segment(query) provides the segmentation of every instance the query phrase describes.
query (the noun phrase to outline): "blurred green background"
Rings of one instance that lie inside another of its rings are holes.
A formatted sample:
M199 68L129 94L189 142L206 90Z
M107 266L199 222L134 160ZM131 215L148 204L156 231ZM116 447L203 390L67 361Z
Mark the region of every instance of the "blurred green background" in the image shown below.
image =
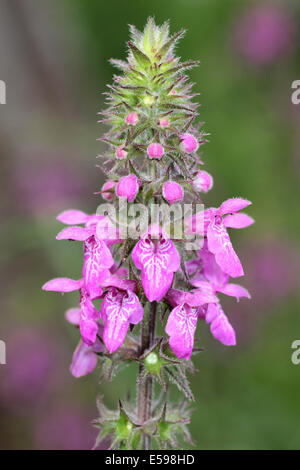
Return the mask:
M103 93L115 72L108 62L109 57L125 59L129 22L142 29L150 14L160 24L169 18L172 33L184 27L188 32L177 49L183 59L201 59L201 66L190 73L201 103L200 115L211 140L203 149L204 168L214 175L215 186L205 199L206 204L215 206L231 196L242 196L254 202L248 213L256 219L256 225L232 235L247 275L241 282L252 294L252 301L222 300L224 308L237 332L238 346L226 348L212 339L204 322L198 327L197 338L205 351L196 358L197 373L190 379L196 397L191 430L197 449L300 449L300 367L291 362L291 343L300 337L299 282L299 255L300 107L291 103L291 83L300 77L300 51L299 40L300 6L298 1L204 0L101 1L96 0L0 0L0 79L7 83L7 103L0 106L1 275L0 290L0 337L7 345L7 365L0 365L0 449L76 449L92 447L95 434L89 423L96 416L95 397L100 393L108 406L114 407L118 398L124 398L128 385L135 381L136 369L133 365L111 383L98 385L99 372L81 379L73 379L68 368L79 334L65 323L63 312L77 303L76 295L61 296L42 292L41 285L50 278L60 276L80 277L81 247L54 240L60 227L55 215L68 207L93 212L100 201L97 194L103 183L101 172L95 168L95 157L103 149L96 139L105 131L97 122L97 113L103 106Z

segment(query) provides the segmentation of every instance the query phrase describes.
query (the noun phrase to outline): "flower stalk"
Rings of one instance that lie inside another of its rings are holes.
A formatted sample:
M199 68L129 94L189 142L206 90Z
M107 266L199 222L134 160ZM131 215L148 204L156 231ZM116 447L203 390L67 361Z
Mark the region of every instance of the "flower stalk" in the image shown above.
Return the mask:
M231 243L227 228L247 228L254 220L241 211L251 203L243 198L228 199L217 208L201 208L185 220L182 208L186 202L195 209L205 193L213 188L213 177L203 170L199 150L206 141L207 134L202 130L203 123L196 124L197 106L185 71L197 65L198 61L181 62L174 54L174 47L185 31L170 36L168 22L158 27L151 17L142 33L131 26L131 39L128 43L129 53L127 62L111 59L112 64L121 70L121 75L116 75L107 95L107 108L101 113L110 130L100 139L108 148L100 158L100 167L108 179L100 192L106 204L91 215L77 210L64 211L57 219L68 226L57 235L57 240L81 241L84 251L81 279L55 278L43 285L44 290L62 292L79 291L79 305L66 313L67 320L79 329L81 338L73 356L71 371L74 376L80 377L92 372L100 363L101 379L111 381L121 367L138 364L137 398L120 401L117 411L107 410L101 398L98 402L99 417L93 422L100 430L95 446L106 436L110 437L112 449L178 448L185 441L192 442L187 427L190 417L188 402L194 399L187 375L194 371L191 356L202 350L194 345L197 325L201 320L209 324L212 335L226 346L236 345L235 332L219 301L218 292L237 298L250 297L247 289L229 280L244 275L242 264ZM168 384L175 384L185 397L181 403L166 402ZM185 244L190 237L201 243L188 249ZM157 336L156 325L161 320L165 334ZM152 209L159 205L158 217L152 222ZM155 396L154 382L161 387L162 393ZM184 232L176 233L179 226L184 226ZM116 208L121 206L124 210L117 214ZM100 308L95 305L100 299Z

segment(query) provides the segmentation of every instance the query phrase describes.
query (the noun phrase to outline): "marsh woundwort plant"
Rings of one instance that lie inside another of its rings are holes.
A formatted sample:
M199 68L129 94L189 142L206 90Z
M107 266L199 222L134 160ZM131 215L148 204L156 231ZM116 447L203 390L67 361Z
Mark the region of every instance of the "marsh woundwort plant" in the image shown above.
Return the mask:
M197 106L185 71L197 65L197 61L182 62L173 53L175 44L184 34L183 30L170 37L168 22L158 27L150 17L142 34L131 25L131 39L128 43L128 61L110 60L120 70L107 94L108 108L102 112L103 121L110 129L100 140L107 145L107 151L100 158L100 166L107 178L101 193L106 202L114 208L121 202L126 202L126 218L107 212L88 215L80 210L68 210L58 215L58 220L67 225L56 237L60 240L75 240L83 243L84 254L81 279L57 278L46 283L42 289L49 291L68 292L77 290L79 294L79 306L66 312L67 321L79 328L81 339L74 353L71 369L73 376L78 377L91 373L100 363L101 377L110 380L125 364L136 363L138 376L136 397L120 401L116 411L108 410L99 398L98 405L100 417L94 421L100 430L96 445L108 434L111 439L111 448L131 449L174 448L185 438L190 440L187 425L190 419L189 402L193 397L186 374L193 371L191 356L200 350L194 347L194 337L198 320L209 324L212 335L227 347L236 344L235 332L222 308L218 298L218 292L238 298L249 297L248 290L228 279L243 276L243 268L229 238L227 228L243 228L252 224L254 219L240 211L250 205L249 201L238 197L226 200L217 208L203 208L201 196L213 187L213 177L201 168L203 164L198 152L208 136L202 129L202 123L196 123ZM174 234L182 216L175 216L166 222L167 211L163 210L154 224L147 216L143 223L132 208L138 204L138 209L161 205L171 208L176 204L188 204L197 209L199 203L202 209L184 219L184 231ZM167 399L169 383L174 383L185 396L182 402L174 403ZM201 239L199 249L186 249L186 244L191 235ZM124 237L124 226L129 227L134 235ZM101 299L100 308L95 305L95 299Z

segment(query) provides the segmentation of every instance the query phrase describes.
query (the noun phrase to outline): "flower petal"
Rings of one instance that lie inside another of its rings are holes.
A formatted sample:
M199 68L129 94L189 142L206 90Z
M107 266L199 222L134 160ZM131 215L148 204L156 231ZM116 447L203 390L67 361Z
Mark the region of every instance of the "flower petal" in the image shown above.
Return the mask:
M142 270L142 282L148 301L161 300L171 286L173 279L173 273L179 269L180 265L180 256L175 246L171 240L162 238L155 243L149 238L144 238L137 243L132 253L132 258L137 268Z
M80 341L74 352L71 365L70 367L70 371L73 376L77 378L87 375L92 372L95 368L97 364L97 355L93 352L92 348L88 346L82 341Z
M73 226L65 228L61 231L60 231L56 237L57 240L66 240L83 241L87 240L92 234L92 232L86 228L74 226Z
M248 215L244 213L236 213L238 214L233 214L225 216L223 220L225 227L231 228L235 228L239 229L241 228L245 228L253 224L254 223L254 219Z
M79 328L80 326L80 332L83 340L86 345L91 346L96 342L98 329L98 324L92 319L85 319L81 318Z
M220 286L228 282L229 277L220 267L216 262L214 254L208 251L207 247L205 247L198 252L198 258L202 265L203 273L206 279L211 283Z
M84 253L83 276L86 288L89 294L93 298L98 298L102 293L100 286L101 281L110 276L109 268L114 264L114 261L110 251L103 240L99 240L92 236L87 240L85 241L84 248Z
M192 353L194 342L194 336L197 324L197 315L196 310L185 304L184 305L180 305L174 308L171 312L168 319L165 331L170 336L169 343L172 350L177 357L181 359L182 358L189 359Z
M141 321L143 314L143 308L139 301L138 297L132 291L121 292L114 288L109 290L104 299L101 306L101 317L105 325L103 332L103 340L109 352L112 353L118 349L124 342L130 322L135 324Z
M113 297L111 291L107 293L101 306L101 315L105 325L103 332L103 340L109 352L112 353L116 351L123 343L125 339L129 326L129 322L127 312L122 310L121 305L121 301ZM121 293L117 294L122 296Z
M63 292L63 293L75 291L80 289L82 285L82 280L74 280L67 278L56 278L49 281L42 286L42 289L46 291L52 291Z
M61 213L57 216L57 220L65 224L69 225L73 225L82 224L86 223L89 217L88 215L83 212L79 210L68 210Z
M113 275L109 274L108 276L101 281L101 287L116 287L122 290L129 290L134 292L136 289L136 281L132 280L124 279L119 278L117 275Z
M142 271L142 284L147 298L150 302L155 301L160 301L165 295L171 286L173 281L174 274L163 269L158 262L155 257L152 264Z
M213 302L217 302L218 300L214 292L213 286L209 282L203 281L198 281L192 284L198 288L193 290L189 293L187 293L185 302L192 307L196 307L201 306L205 304Z
M230 239L222 220L221 216L216 216L209 225L207 231L208 247L209 251L215 254L215 258L217 263L221 268L224 272L233 277L237 277L242 276L244 272L240 261L232 246Z
M67 321L71 324L78 326L80 322L80 312L81 312L79 308L69 308L65 313L65 317Z
M231 283L217 289L220 293L221 292L226 295L235 297L238 299L242 297L251 298L251 296L247 289L239 285Z
M220 207L218 212L222 215L226 214L231 213L237 212L252 204L251 202L245 199L241 198L232 198L223 202Z
M207 309L206 318L206 322L211 324L210 329L213 337L225 345L232 346L236 345L236 339L235 332L229 321L227 317L223 311L221 306L218 302L217 304L209 304Z

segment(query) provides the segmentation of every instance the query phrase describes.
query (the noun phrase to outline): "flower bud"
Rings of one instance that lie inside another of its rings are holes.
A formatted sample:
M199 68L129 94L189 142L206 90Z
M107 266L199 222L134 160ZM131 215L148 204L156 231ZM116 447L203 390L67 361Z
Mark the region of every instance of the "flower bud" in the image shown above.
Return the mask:
M128 176L125 176L121 178L117 185L116 192L116 193L118 197L125 197L129 202L133 202L139 190L140 182L137 177L133 174L129 174Z
M162 362L157 353L152 351L151 353L147 355L144 361L144 364L147 371L152 374L159 374L162 366Z
M126 158L128 153L124 150L124 146L119 146L121 147L118 147L116 151L116 155L117 159L121 160Z
M213 178L208 172L204 171L199 171L196 176L192 183L193 188L197 191L207 193L213 186Z
M127 124L135 126L137 123L139 119L137 114L133 112L127 115L125 119Z
M143 101L144 105L148 106L152 106L153 105L155 101L154 97L150 95L146 95L143 99Z
M187 133L180 136L181 140L181 142L180 147L182 151L187 153L189 154L194 152L198 150L199 144L197 140L192 134Z
M163 128L168 127L170 123L169 121L170 120L166 118L162 118L159 120L159 124L161 128Z
M164 148L158 143L153 143L148 146L147 151L148 155L150 159L161 159L164 153Z
M173 181L168 181L164 183L162 193L163 191L163 196L165 200L166 200L171 204L182 200L184 195L184 192L182 187L177 183Z
M114 199L115 195L112 191L105 192L105 191L110 190L112 190L115 186L116 183L114 181L110 180L109 179L102 187L102 196L105 200L110 201Z

